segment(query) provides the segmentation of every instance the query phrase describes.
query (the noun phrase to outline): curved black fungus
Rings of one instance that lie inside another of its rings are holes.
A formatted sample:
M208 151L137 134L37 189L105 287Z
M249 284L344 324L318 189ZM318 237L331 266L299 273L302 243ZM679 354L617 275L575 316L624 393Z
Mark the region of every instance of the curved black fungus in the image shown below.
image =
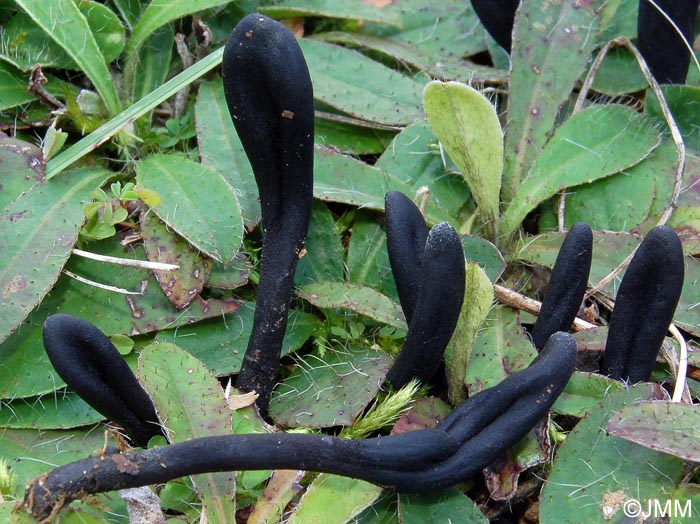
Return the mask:
M672 319L681 294L684 276L684 258L681 243L673 229L667 226L659 226L652 229L643 240L628 267L619 288L609 326L602 368L602 373L613 378L633 383L649 380L660 348Z
M263 15L253 13L240 21L226 44L222 63L224 90L231 117L253 169L260 196L264 237L260 266L260 274L253 328L236 387L246 392L255 390L259 396L257 403L261 413L265 415L276 376L292 292L294 272L308 229L312 204L314 121L313 92L307 65L295 38L285 26Z
M497 43L509 53L511 52L512 38L512 34L514 23L515 13L521 0L471 0L472 5L477 15L484 26Z
M531 334L534 345L538 349L542 348L552 334L558 331L567 331L571 326L582 303L588 281L592 257L592 232L587 223L580 222L571 227L561 247L554 264L540 312Z
M464 297L465 265L464 255L459 238L455 230L445 221L433 227L429 232L422 258L418 294L414 312L402 350L387 375L387 379L395 388L399 388L415 377L425 384L431 379L441 364L443 354L456 325Z
M690 61L690 52L675 28L655 6L647 0L640 0L638 15L638 47L654 77L661 84L681 84L685 83ZM700 0L654 0L657 5L676 25L687 41L692 46L694 40L696 19Z
M398 191L391 191L386 194L385 199L387 250L393 276L395 281L400 303L408 324L411 324L417 301L420 282L421 264L429 231L421 212L407 196Z
M43 342L50 361L57 372L67 385L96 410L107 418L120 424L136 446L146 446L152 436L162 435L153 403L117 350L106 336L97 328L88 322L66 314L57 314L47 318L43 327Z
M433 429L363 440L351 440L323 435L275 434L232 435L201 438L135 453L93 457L62 466L37 479L26 490L24 504L37 519L47 519L65 504L83 495L165 482L179 477L206 472L239 470L290 469L332 473L365 480L403 492L433 491L465 481L485 467L518 441L545 415L565 386L573 372L576 348L573 338L565 333L555 333L530 366L464 402Z

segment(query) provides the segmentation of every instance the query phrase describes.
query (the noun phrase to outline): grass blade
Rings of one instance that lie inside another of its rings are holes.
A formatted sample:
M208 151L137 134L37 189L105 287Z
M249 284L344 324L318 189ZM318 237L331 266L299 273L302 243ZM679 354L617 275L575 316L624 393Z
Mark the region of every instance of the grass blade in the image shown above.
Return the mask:
M120 112L121 106L109 69L87 21L73 0L53 0L49 2L42 0L16 0L17 4L70 56L91 81L102 98L110 114L114 115Z

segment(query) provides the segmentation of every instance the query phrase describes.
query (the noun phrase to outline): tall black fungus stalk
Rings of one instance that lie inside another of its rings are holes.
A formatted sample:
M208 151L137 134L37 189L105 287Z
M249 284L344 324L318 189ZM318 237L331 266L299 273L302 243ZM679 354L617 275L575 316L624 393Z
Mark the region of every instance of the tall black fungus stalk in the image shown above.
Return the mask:
M558 253L548 284L546 293L542 303L541 310L531 334L534 345L538 349L542 348L552 334L558 331L568 331L572 324L581 306L588 282L592 258L592 232L588 224L580 222L571 227Z
M700 0L655 0L656 7L648 0L640 0L638 16L638 47L653 75L660 84L681 84L685 83L690 61L690 53L686 42L692 47L694 39L696 19Z
M257 301L252 331L236 386L243 391L255 391L260 395L256 403L262 414L266 414L271 392L275 382L286 325L295 269L303 246L309 223L312 203L314 126L314 112L312 86L307 66L295 38L285 26L263 15L253 14L244 18L236 27L226 45L223 60L223 79L226 98L233 122L252 166L259 191L262 216L263 240Z
M571 336L565 333L555 333L529 367L510 376L495 387L484 390L460 405L433 429L419 430L398 435L364 440L353 440L321 435L293 434L264 434L212 436L129 454L115 453L89 458L59 467L33 481L25 493L24 504L37 519L45 523L63 506L73 500L90 494L165 482L178 477L207 472L239 470L288 469L324 472L362 479L399 491L414 492L432 491L468 480L520 440L547 412L567 383L574 368L576 346Z
M387 246L388 255L392 272L396 285L399 300L407 322L411 324L418 297L420 283L421 265L429 231L421 212L407 196L398 191L390 191L385 196L385 207Z
M455 328L464 297L465 263L462 247L456 231L446 222L439 223L429 231L419 210L408 197L398 192L390 192L385 196L386 209L387 249L400 300L409 328L401 353L387 375L387 381L398 389L415 377L425 384L431 380L441 365L445 349Z
M54 368L67 385L96 410L107 418L120 424L126 432L131 441L138 446L146 446L151 437L163 434L151 399L141 386L121 355L106 336L97 328L88 322L69 315L59 314L48 317L43 326L43 340L46 352Z
M659 351L674 315L681 294L684 277L684 256L680 240L673 229L667 226L659 226L652 229L643 240L628 267L619 288L609 327L602 369L603 373L613 378L633 383L649 380Z
M520 0L471 0L472 5L477 15L488 32L500 46L510 53L512 42L512 34L516 10L520 3Z

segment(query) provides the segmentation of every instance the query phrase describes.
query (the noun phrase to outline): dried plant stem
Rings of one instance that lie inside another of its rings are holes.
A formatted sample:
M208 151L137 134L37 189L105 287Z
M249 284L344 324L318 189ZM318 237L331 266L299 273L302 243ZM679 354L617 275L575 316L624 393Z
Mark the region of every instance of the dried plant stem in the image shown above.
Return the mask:
M683 336L673 322L669 327L669 331L679 344L680 350L680 356L677 367L673 366L676 377L676 381L672 398L672 402L679 402L684 401L692 403L686 381L688 368L688 356L687 345Z
M508 305L517 309L525 311L535 315L539 315L541 307L541 302L537 301L508 288L496 284L494 287L494 294L497 300L502 303ZM576 318L573 324L573 331L581 331L596 327L597 326L582 319Z
M135 292L120 288L104 284L99 283L78 275L68 270L64 269L63 273L72 278L78 281L94 287L112 292L129 295L142 295L142 292Z
M624 46L633 53L646 80L659 101L660 107L669 128L678 153L678 161L671 201L660 217L657 225L663 225L667 223L676 205L681 188L686 154L685 147L682 136L665 99L658 83L651 73L642 55L627 37L619 37L609 42L601 49L584 82L574 107L574 113L581 108L590 90L595 75L608 51L614 46ZM584 298L588 298L601 290L627 267L635 253L636 248L628 257L604 278L590 289L589 289Z
M179 269L179 265L156 262L122 258L103 255L93 253L74 248L72 251L73 254L81 257L103 262L117 264L122 266L135 267L146 269L167 271L171 271Z

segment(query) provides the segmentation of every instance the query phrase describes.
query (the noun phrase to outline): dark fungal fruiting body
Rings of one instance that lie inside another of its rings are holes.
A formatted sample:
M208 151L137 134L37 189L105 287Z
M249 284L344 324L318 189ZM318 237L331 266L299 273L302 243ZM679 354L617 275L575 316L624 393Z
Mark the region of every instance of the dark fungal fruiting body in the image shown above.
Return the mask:
M387 248L391 269L395 280L400 303L408 324L411 324L418 297L421 272L421 264L429 231L421 212L407 196L398 191L389 191L385 197L385 205Z
M531 334L534 345L537 349L541 349L552 334L558 331L567 331L571 326L582 303L589 277L592 257L592 231L586 223L580 222L572 226L563 242L552 270L545 296L542 302L541 310Z
M81 319L64 314L57 314L47 318L43 327L43 340L46 351L54 368L67 385L96 410L109 419L118 423L122 426L134 444L138 446L146 446L152 436L163 435L152 401L138 382L133 373L117 350L103 333L93 325Z
M515 14L521 0L472 0L471 3L477 15L484 26L497 43L509 53L511 52L512 37Z
M387 380L396 388L402 387L411 379L416 378L423 383L428 383L440 366L445 349L451 337L457 322L464 297L465 275L465 262L460 240L454 229L447 222L436 224L429 232L420 260L420 271L418 291L415 306L403 348L387 375ZM413 253L406 253L405 257L411 257Z
M643 240L628 267L618 290L609 327L602 368L602 373L613 378L633 383L649 380L660 348L672 319L681 294L684 277L684 258L681 243L674 230L667 226L659 226L652 229Z
M263 237L257 304L251 336L236 386L243 391L255 391L260 395L256 403L262 414L266 414L272 388L275 382L291 297L294 273L308 229L312 204L314 125L313 92L307 66L295 38L287 28L264 15L251 14L240 21L226 44L222 65L224 89L231 117L253 169L261 201Z
M638 15L638 47L654 77L661 84L681 84L685 83L691 58L689 49L683 38L692 46L694 39L696 19L700 0L655 0L656 7L648 0L640 0ZM671 18L676 28L667 18Z
M547 412L567 383L573 370L577 345L567 333L558 333L552 336L539 355L528 368L514 374L494 387L483 391L463 403L433 429L364 440L352 440L322 435L282 434L231 435L201 438L135 453L93 457L59 467L36 480L26 490L24 504L37 519L47 519L67 503L84 495L163 482L188 475L218 471L272 469L292 469L332 473L365 480L403 492L432 491L465 481L489 464L524 436Z

